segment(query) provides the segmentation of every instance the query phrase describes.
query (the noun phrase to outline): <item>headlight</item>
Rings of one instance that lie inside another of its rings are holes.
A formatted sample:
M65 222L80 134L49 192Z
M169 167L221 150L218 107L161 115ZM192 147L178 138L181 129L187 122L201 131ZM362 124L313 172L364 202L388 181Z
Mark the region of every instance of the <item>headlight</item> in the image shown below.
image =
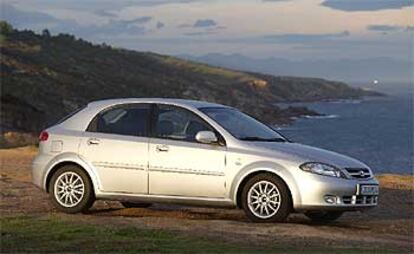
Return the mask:
M301 169L308 172L326 176L339 177L343 177L343 174L341 170L335 167L328 164L321 163L315 162L309 162L301 165L300 166Z

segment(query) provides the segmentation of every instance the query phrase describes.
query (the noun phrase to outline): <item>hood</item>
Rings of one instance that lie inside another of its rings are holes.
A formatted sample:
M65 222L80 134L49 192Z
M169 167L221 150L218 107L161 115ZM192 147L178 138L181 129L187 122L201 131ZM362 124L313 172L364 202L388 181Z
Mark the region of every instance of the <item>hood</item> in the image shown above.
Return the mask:
M341 168L350 167L367 168L367 165L357 160L347 156L334 152L318 148L296 143L282 142L247 142L252 146L259 147L267 150L275 154L276 157L283 154L283 158L284 157L288 156L295 160L298 160L299 163L310 162L320 162L332 165Z

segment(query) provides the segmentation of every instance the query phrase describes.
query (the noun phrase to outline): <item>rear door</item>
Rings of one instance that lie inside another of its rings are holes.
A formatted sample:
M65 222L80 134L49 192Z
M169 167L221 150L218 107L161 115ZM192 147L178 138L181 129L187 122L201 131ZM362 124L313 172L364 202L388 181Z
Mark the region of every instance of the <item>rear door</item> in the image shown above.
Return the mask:
M148 136L149 130L150 104L123 104L105 110L96 116L91 123L81 142L80 151L81 156L95 167L100 183L100 189L105 192L137 193L142 194L148 194L148 150L149 140Z

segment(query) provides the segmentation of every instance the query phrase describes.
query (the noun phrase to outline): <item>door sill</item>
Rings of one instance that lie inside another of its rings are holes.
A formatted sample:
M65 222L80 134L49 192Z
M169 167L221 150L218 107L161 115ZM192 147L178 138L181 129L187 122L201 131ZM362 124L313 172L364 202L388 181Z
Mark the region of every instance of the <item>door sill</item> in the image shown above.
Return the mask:
M119 201L140 202L159 203L180 204L194 206L200 206L223 207L235 207L235 205L231 199L221 198L197 197L172 196L164 195L148 195L144 194L122 193L112 193L107 192L103 193L96 194L96 198L100 200L110 200Z

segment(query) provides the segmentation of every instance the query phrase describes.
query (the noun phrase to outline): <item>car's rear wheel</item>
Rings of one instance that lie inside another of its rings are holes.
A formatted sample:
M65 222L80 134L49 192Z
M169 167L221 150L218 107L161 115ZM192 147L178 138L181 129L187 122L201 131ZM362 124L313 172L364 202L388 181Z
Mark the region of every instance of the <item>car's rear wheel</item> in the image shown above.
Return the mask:
M255 222L280 222L285 221L291 210L292 204L290 194L287 186L281 179L271 174L263 173L253 177L247 181L243 188L241 197L242 207L249 219Z
M151 206L152 205L151 203L147 203L133 202L121 202L122 205L126 208L146 208Z
M337 211L329 211L323 212L325 211L310 211L305 213L305 215L310 219L315 222L326 223L334 221L338 219L338 218L342 216L343 212Z
M57 209L66 213L75 213L87 211L93 204L95 199L91 181L85 172L81 168L71 165L69 166L65 166L57 170L53 175L49 184L49 192L52 202Z

